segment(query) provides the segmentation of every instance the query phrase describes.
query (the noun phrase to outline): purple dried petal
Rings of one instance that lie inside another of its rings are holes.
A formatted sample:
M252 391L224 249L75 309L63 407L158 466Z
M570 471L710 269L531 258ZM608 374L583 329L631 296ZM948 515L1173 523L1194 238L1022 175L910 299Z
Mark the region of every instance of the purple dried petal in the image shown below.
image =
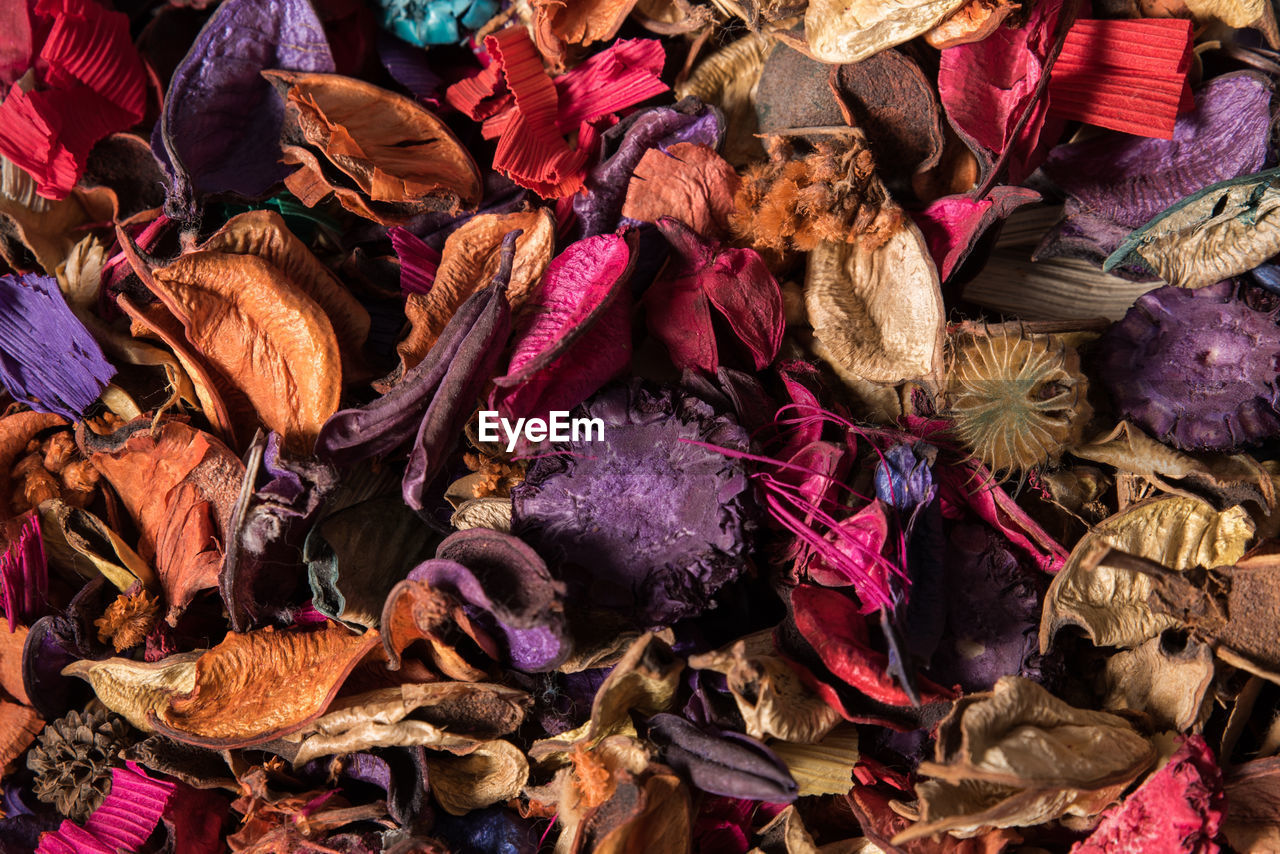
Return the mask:
M27 403L36 411L56 413L71 420L79 420L115 373L115 369L105 358L98 344L68 307L54 278L35 274L18 275L0 275L0 381L15 399Z
M908 510L932 500L936 492L931 469L932 459L937 453L927 446L922 446L925 450L919 454L909 444L899 444L887 450L876 467L874 480L878 499L900 510Z
M432 69L427 59L427 51L397 38L384 30L379 30L377 42L377 53L382 64L389 74L420 103L434 109L439 106L439 90L442 80Z
M649 719L646 738L658 746L660 759L685 777L697 788L712 794L777 803L791 802L798 796L799 788L783 761L761 742L743 734L732 732L707 733L681 717L663 712Z
M1273 316L1256 311L1234 296L1234 284L1228 281L1196 290L1165 287L1144 294L1102 339L1100 375L1121 412L1160 439L1185 450L1227 450L1280 434L1280 386L1277 382L1277 367L1280 363L1280 331Z
M172 176L165 211L175 218L189 219L197 213L196 195L229 192L252 197L261 196L288 174L289 169L280 162L279 138L285 107L259 72L270 68L306 72L334 72L335 66L322 25L308 0L281 0L267 4L256 0L226 0L208 21L170 81L161 121L152 137L153 151Z
M1052 150L1044 168L1047 175L1079 203L1066 211L1068 224L1078 215L1099 219L1123 230L1118 239L1115 230L1085 221L1064 234L1049 234L1037 252L1037 258L1069 253L1078 254L1095 239L1094 253L1104 257L1116 249L1130 230L1140 227L1183 198L1213 184L1257 171L1264 166L1271 125L1271 86L1263 76L1249 71L1215 77L1196 92L1194 110L1177 118L1172 140L1141 137L1110 131L1081 142L1061 145Z
M717 414L707 403L674 389L656 390L637 381L599 393L574 412L575 416L602 419L604 440L553 444L556 453L537 458L522 483L512 490L514 531L537 549L569 584L570 594L582 606L614 610L642 625L662 625L712 608L716 592L741 574L753 523L749 518L750 486L742 461L695 443L745 451L749 444L747 434L727 415Z

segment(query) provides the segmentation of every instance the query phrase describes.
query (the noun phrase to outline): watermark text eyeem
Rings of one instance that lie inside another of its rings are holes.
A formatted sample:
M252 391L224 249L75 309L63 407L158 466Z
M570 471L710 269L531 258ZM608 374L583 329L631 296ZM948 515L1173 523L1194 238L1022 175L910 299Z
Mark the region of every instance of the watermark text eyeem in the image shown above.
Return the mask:
M604 441L604 421L600 418L571 418L569 411L551 410L548 419L536 418L518 418L513 425L509 419L500 417L497 411L481 410L479 414L478 439L483 442L500 442L499 428L506 437L506 452L513 453L521 437L532 444L548 440L555 442Z

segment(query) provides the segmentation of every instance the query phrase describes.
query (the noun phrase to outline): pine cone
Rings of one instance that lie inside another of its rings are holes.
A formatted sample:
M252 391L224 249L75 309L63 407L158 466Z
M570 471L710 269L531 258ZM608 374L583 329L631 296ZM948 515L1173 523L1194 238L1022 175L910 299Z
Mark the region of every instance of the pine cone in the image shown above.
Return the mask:
M132 741L127 723L121 718L105 710L83 713L74 711L46 725L28 756L27 765L36 775L34 790L40 800L54 805L58 812L78 823L83 823L109 794L112 781L112 766L120 764L119 755Z

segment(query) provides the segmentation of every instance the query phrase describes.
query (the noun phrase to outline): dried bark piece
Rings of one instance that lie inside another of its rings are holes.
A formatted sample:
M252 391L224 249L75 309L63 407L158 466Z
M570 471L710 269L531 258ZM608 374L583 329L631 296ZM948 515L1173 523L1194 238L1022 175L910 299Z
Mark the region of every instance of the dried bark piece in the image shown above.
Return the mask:
M145 418L130 423L109 436L100 437L78 426L76 439L90 460L115 489L141 530L137 554L145 561L154 565L165 593L171 625L199 591L216 586L222 559L222 538L244 474L243 465L226 446L208 434L175 420L164 421L153 433L150 420Z
M425 293L410 295L406 300L405 313L412 326L408 335L397 347L405 372L417 365L437 342L445 326L469 296L491 284L501 265L501 246L506 235L514 230L522 232L516 240L515 257L506 296L516 316L553 258L555 242L555 220L548 208L506 214L482 214L472 218L450 235L446 241L431 289Z
M1082 628L1095 645L1133 648L1166 629L1182 627L1181 621L1153 612L1149 604L1152 588L1150 576L1140 572L1098 564L1098 547L1109 545L1121 551L1146 558L1175 571L1231 565L1241 558L1255 528L1244 509L1238 506L1219 513L1199 500L1170 496L1140 502L1100 523L1079 541L1063 569L1055 577L1045 597L1040 628L1040 652L1047 652L1056 633L1068 624Z
M283 436L287 446L298 453L310 454L322 424L338 407L342 383L341 358L334 329L323 308L274 265L256 256L197 250L154 272L148 285L181 323L192 346L245 394L265 426Z
M934 762L921 762L920 773L936 778L916 785L922 820L893 838L894 846L943 831L968 835L982 827L1016 827L1043 823L1064 815L1092 816L1117 799L1123 790L1156 759L1156 749L1119 716L1070 707L1033 682L1016 677L1002 677L992 692L962 698L939 726Z
M664 150L648 149L633 172L622 211L624 217L649 222L657 222L660 217L669 216L679 220L703 236L721 240L729 235L729 219L735 209L734 195L738 189L739 180L736 171L710 147L694 143L679 142Z
M890 385L933 375L941 369L944 322L939 277L918 229L908 220L902 220L884 243L874 244L862 236L852 243L823 242L811 253L805 283L806 309L822 354L841 374Z
M357 636L335 623L326 623L321 629L276 631L273 627L243 634L229 634L221 643L199 656L194 665L193 686L189 691L166 693L146 717L156 731L186 743L219 748L233 748L260 744L294 732L319 716L327 708L348 674L381 641L376 631Z
M412 100L359 80L338 75L277 71L262 72L287 102L284 162L303 167L286 179L286 185L309 207L332 192L347 210L384 225L396 225L419 213L473 208L480 202L482 187L478 169L471 155L439 118ZM324 155L329 163L321 165L312 148Z
M1132 233L1105 261L1103 269L1108 272L1123 264L1143 263L1164 281L1179 287L1202 288L1248 271L1280 252L1280 190L1275 185L1280 179L1280 169L1273 169L1211 185L1181 200Z
M857 63L885 49L907 41L932 29L965 4L966 0L811 0L805 13L805 37L815 57L827 63Z
M719 50L700 63L686 82L676 87L676 95L681 98L693 95L705 103L717 105L725 116L726 128L722 156L736 167L745 166L761 157L764 150L755 135L758 128L756 112L757 93L766 59L774 48L774 42L762 33L750 33Z

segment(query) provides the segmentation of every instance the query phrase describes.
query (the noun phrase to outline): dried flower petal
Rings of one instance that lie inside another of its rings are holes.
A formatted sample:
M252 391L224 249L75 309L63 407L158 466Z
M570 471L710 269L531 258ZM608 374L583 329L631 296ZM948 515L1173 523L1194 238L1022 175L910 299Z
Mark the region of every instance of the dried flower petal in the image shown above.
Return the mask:
M646 222L656 222L662 217L671 217L684 223L700 234L719 239L729 235L729 218L734 209L734 195L738 187L738 176L731 166L710 148L704 145L680 142L664 150L648 149L634 169L622 210L623 217Z
M805 34L810 48L818 59L830 63L857 63L885 49L907 41L930 30L965 4L964 0L826 0L811 0L805 14Z

